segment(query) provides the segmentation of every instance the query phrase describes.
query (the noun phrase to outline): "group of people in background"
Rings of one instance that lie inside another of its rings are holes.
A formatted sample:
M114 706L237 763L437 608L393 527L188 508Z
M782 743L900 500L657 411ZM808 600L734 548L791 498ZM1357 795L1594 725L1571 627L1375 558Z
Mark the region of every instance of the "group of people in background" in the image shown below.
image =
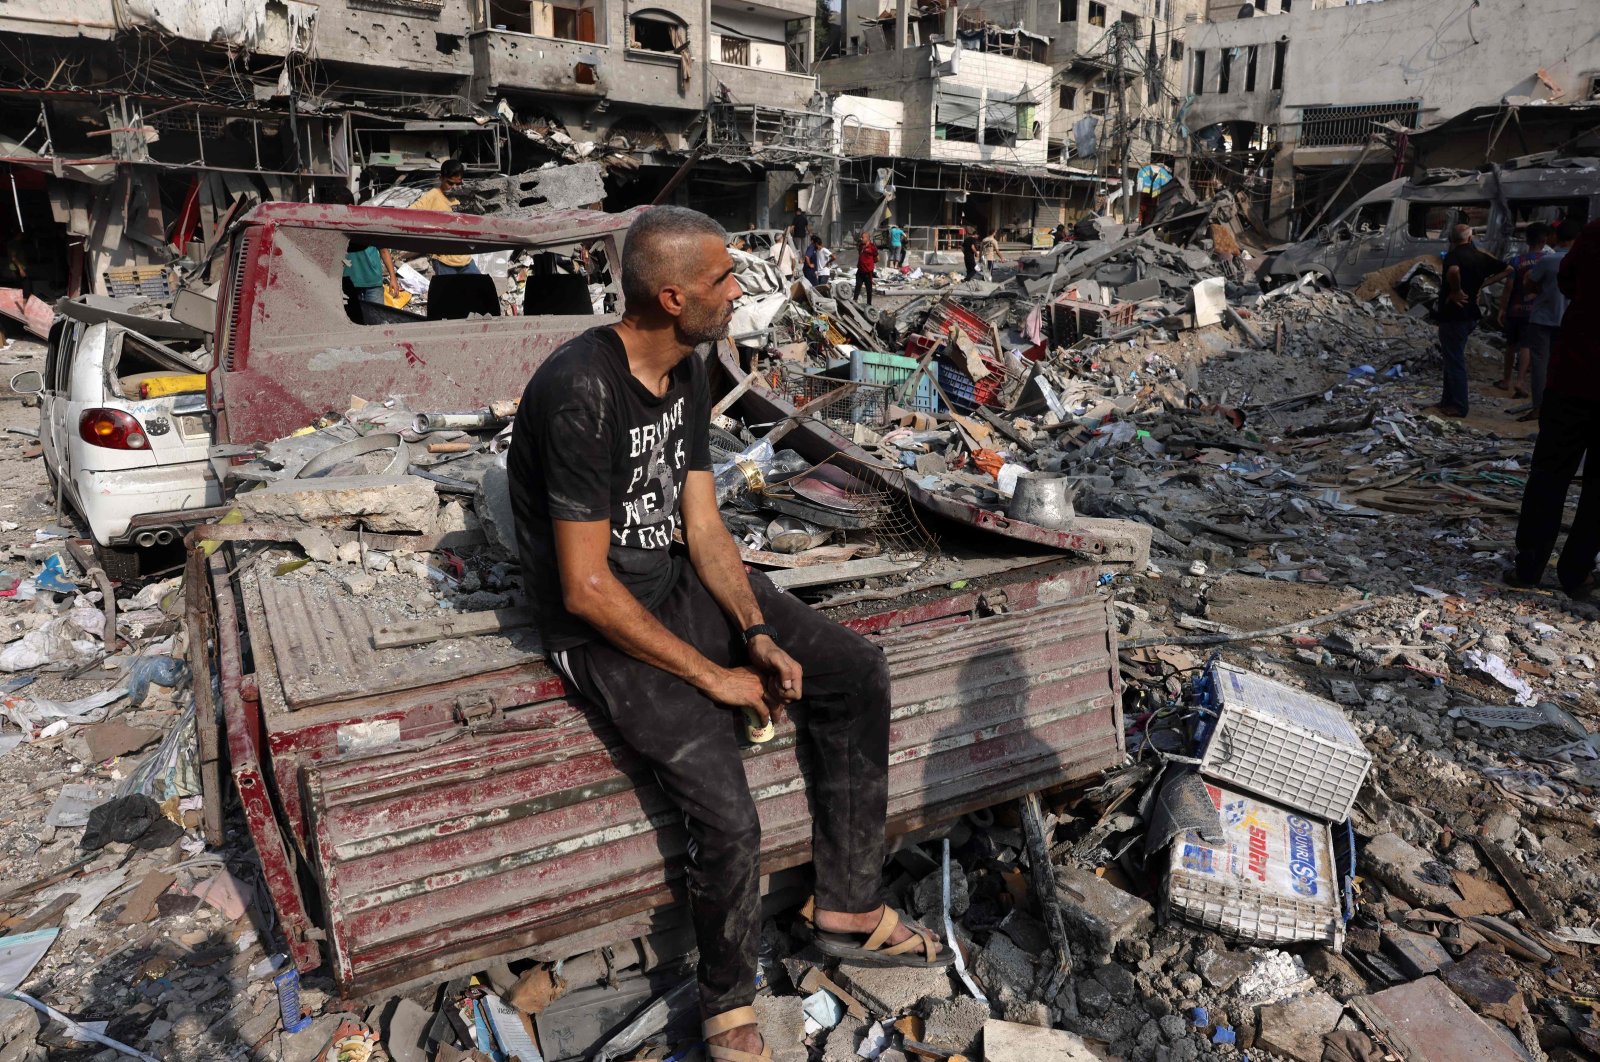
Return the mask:
M1542 582L1565 519L1565 497L1580 468L1588 464L1583 487L1555 572L1567 595L1580 600L1593 598L1596 588L1595 562L1600 553L1600 475L1595 475L1594 460L1600 460L1600 219L1586 225L1571 217L1553 225L1531 222L1524 231L1526 250L1505 262L1475 246L1470 224L1454 225L1443 264L1444 284L1437 312L1443 367L1443 398L1433 409L1445 417L1464 417L1468 414L1469 392L1465 344L1481 319L1480 294L1485 285L1506 282L1494 312L1505 334L1503 373L1496 387L1529 400L1519 419L1539 424L1521 505L1512 564L1504 574L1508 585L1533 588Z

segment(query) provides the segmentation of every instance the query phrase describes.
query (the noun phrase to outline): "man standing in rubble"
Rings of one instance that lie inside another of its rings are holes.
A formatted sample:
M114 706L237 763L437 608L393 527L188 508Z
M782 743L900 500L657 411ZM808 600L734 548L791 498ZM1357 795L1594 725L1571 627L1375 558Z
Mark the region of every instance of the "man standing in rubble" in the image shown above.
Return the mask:
M592 329L559 349L537 370L520 403L508 461L519 548L546 655L577 691L603 711L621 737L652 768L656 782L683 815L689 839L684 872L699 952L699 992L711 1060L757 1062L767 1057L753 1008L760 927L760 825L740 754L741 711L767 724L792 705L797 728L813 747L815 941L826 953L869 963L941 967L953 958L930 931L904 922L879 900L887 798L889 675L881 650L779 590L764 575L748 573L718 511L709 453L709 383L695 347L723 340L740 292L722 228L700 212L661 206L640 215L627 232L621 266L625 311L619 324Z
M1595 560L1600 551L1600 424L1600 220L1585 226L1560 264L1557 279L1561 293L1569 300L1554 343L1544 404L1517 528L1515 563L1506 580L1514 586L1535 586L1541 581L1561 528L1567 491L1581 464L1587 468L1582 491L1557 567L1558 581L1569 596L1584 601L1595 595Z
M1580 222L1568 219L1556 226L1552 248L1531 266L1524 281L1531 298L1527 316L1525 345L1528 349L1531 384L1531 408L1518 420L1525 421L1538 421L1545 396L1548 367L1554 340L1559 331L1568 301L1558 285L1559 268L1581 231Z
M963 229L962 251L965 270L965 280L970 282L978 278L977 265L979 254L979 242L974 230L970 226Z
M1487 283L1493 283L1507 274L1508 269L1505 263L1473 246L1471 225L1459 224L1452 229L1451 248L1444 258L1444 288L1438 308L1439 339L1443 355L1443 398L1434 408L1442 415L1450 417L1465 417L1469 410L1469 386L1465 347L1481 316L1478 301L1479 290Z
M451 158L441 163L437 186L430 189L411 205L411 209L454 212L460 201L449 195L464 183L464 168L461 161ZM471 255L429 254L433 276L453 274L478 274L480 271Z

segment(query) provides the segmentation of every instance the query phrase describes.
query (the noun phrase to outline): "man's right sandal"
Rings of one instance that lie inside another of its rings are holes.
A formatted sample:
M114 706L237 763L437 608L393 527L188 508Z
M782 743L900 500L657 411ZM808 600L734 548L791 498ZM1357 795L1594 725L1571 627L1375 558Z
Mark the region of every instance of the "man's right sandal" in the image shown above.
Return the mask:
M891 907L884 905L876 928L861 942L861 933L835 933L813 928L813 943L825 954L863 965L881 967L945 968L954 962L954 952L936 938L931 931L907 919L903 923L912 935L896 945L885 946L897 925L902 924L901 916ZM809 901L804 915L815 918Z
M755 1008L747 1006L716 1015L704 1021L702 1027L702 1035L707 1041L707 1057L714 1062L768 1062L773 1056L769 1045L764 1045L760 1054L709 1044L709 1038L743 1026L760 1024Z

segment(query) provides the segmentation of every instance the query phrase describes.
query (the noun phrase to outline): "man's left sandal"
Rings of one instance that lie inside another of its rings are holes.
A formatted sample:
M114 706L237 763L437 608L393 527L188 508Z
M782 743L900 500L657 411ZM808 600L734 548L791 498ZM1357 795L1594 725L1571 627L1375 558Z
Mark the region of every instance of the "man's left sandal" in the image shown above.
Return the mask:
M709 1044L709 1038L743 1026L760 1024L755 1008L747 1006L716 1015L704 1021L702 1027L702 1035L707 1041L707 1057L714 1062L767 1062L773 1057L770 1046L764 1044L760 1054Z

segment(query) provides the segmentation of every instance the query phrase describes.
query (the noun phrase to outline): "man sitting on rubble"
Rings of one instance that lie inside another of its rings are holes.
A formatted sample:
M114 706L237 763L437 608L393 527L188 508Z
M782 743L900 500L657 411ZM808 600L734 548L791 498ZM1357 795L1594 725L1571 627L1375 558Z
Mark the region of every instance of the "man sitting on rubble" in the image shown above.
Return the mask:
M760 924L759 870L760 826L740 755L741 711L766 724L792 705L797 726L814 747L815 939L822 951L859 962L939 968L954 958L928 930L903 921L880 901L887 795L889 676L881 650L743 568L737 546L720 519L711 469L708 378L694 347L724 339L740 291L721 227L702 213L659 206L641 215L627 231L621 266L625 308L621 323L592 329L554 352L529 381L516 420L508 464L520 551L546 654L575 690L599 707L684 816L689 838L685 877L699 953L700 999L711 1060L755 1062L767 1056L753 1010Z
M1452 229L1451 248L1443 260L1444 288L1437 311L1439 336L1443 357L1443 398L1434 408L1443 416L1465 417L1469 411L1469 384L1465 350L1467 342L1481 317L1477 299L1481 288L1504 277L1509 271L1505 263L1473 246L1473 230L1469 224L1458 224Z

